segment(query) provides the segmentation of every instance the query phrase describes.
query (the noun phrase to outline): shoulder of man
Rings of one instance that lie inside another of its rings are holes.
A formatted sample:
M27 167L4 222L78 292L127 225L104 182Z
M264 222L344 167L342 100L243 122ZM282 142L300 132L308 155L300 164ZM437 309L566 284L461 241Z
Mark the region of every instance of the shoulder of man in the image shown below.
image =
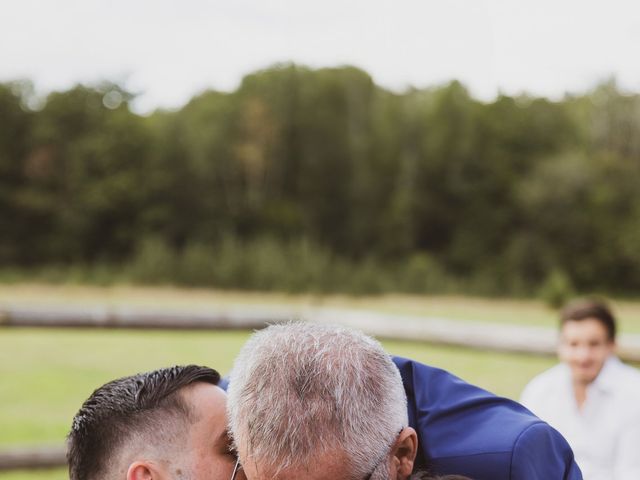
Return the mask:
M560 363L541 373L529 381L523 390L520 398L520 402L529 408L533 404L548 400L550 394L556 394L564 388L570 380L570 373L567 365Z
M616 371L624 381L630 381L634 388L640 386L640 370L632 366L622 362L619 358L614 356L610 360Z
M605 380L607 381L606 385L613 391L615 396L619 402L628 403L632 406L635 406L640 412L640 371L633 367L622 362L617 357L613 357L606 362L604 373L609 376Z
M478 480L530 480L548 478L579 480L582 476L566 476L565 472L579 471L573 460L573 454L563 437L517 402L498 396L464 381L446 371L406 359L397 357L393 359L401 374L407 395L410 425L418 432L422 460L426 467L439 474L459 473ZM548 452L557 450L562 453L556 457L560 462L550 461L545 463L544 457ZM532 450L523 455L523 447ZM539 465L529 463L534 458ZM515 471L527 472L516 476ZM538 475L536 468L544 471Z
M512 479L547 479L582 480L582 474L575 461L573 452L567 442L561 434L544 422L539 422L524 430L515 444L513 452L511 476Z

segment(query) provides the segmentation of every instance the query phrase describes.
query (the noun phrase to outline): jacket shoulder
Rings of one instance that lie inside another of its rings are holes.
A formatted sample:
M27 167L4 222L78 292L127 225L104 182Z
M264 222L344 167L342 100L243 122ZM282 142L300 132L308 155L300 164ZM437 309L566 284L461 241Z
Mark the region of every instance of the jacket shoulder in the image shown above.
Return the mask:
M523 430L514 445L512 456L511 474L510 478L517 479L546 479L581 480L582 475L574 459L573 452L564 437L556 430L544 422L540 421Z
M574 480L582 477L566 477L555 474L547 476L513 476L512 471L535 471L535 463L531 459L544 463L543 458L557 447L561 447L560 463L548 467L545 471L570 471L574 464L571 450L562 436L518 403L506 398L500 397L462 380L449 372L403 358L394 358L394 362L400 371L407 395L410 424L417 430L423 462L439 474L462 473L478 480L515 480L553 478Z

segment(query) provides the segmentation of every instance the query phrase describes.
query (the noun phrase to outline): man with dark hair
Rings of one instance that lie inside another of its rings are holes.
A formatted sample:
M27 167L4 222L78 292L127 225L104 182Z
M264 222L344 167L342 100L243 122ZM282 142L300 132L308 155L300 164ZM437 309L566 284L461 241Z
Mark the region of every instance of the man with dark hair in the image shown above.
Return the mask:
M615 354L616 321L606 303L594 300L579 300L571 303L561 312L558 354L562 363L533 379L526 387L521 398L522 403L561 432L571 445L585 480L626 480L640 477L640 456L637 449L640 444L640 373L631 367L622 364Z
M230 451L226 425L226 394L217 385L220 379L216 371L206 367L190 365L171 367L114 380L97 389L85 402L74 418L68 438L68 459L70 480L226 480L230 478L235 464L235 455ZM245 479L242 472L235 477Z

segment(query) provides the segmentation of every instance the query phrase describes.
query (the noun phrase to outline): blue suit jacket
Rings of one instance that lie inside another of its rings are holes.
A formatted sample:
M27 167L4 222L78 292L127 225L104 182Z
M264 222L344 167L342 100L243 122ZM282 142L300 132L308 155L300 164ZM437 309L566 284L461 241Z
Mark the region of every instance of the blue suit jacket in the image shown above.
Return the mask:
M476 480L582 480L582 475L574 460L572 451L564 438L555 430L518 403L495 395L465 382L446 371L396 356L394 362L400 371L408 399L409 424L418 432L420 451L417 464L433 474L462 474Z

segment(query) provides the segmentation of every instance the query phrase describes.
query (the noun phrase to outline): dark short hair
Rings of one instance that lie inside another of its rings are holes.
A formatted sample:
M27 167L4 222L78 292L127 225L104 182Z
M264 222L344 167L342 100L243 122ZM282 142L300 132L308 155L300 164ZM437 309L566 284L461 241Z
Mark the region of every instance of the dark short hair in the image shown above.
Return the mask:
M177 393L183 388L197 382L203 382L217 385L221 376L211 368L193 365L175 366L138 374L114 380L98 388L84 403L73 419L71 430L67 438L67 456L70 480L86 480L103 477L108 470L113 455L117 454L133 434L145 433L154 427L161 427L170 419L189 418L190 410Z
M592 299L582 299L571 302L562 310L560 320L561 327L569 321L580 321L592 318L598 320L605 328L607 332L608 341L614 341L616 336L616 329L617 331L616 321L610 309L604 301Z

